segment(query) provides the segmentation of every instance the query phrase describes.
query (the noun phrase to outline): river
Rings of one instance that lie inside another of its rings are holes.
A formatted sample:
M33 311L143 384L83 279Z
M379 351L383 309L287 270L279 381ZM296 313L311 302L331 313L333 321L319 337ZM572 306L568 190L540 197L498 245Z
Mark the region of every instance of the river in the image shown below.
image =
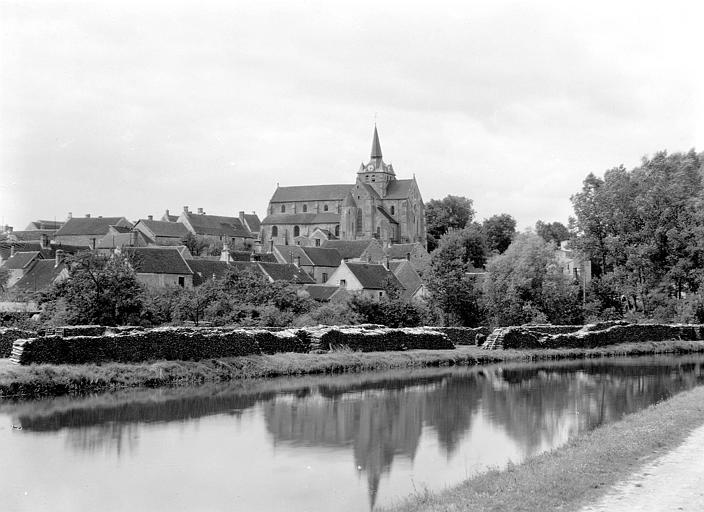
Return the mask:
M490 467L502 467L564 444L569 438L700 384L704 379L704 355L650 357L425 370L242 382L186 388L123 391L117 393L27 401L0 401L0 509L11 511L232 511L365 511L393 503L412 493L442 489Z

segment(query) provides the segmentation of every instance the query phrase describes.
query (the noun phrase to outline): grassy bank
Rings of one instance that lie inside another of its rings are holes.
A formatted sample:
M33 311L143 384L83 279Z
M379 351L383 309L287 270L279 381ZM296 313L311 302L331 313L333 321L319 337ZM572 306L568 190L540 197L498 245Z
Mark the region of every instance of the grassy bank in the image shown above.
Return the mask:
M671 399L575 438L563 447L530 459L519 465L478 475L455 487L439 493L417 494L393 508L388 512L453 511L498 511L575 510L596 500L608 491L611 485L626 478L636 469L682 443L691 431L704 423L704 385L680 394Z
M252 378L259 378L311 374L335 374L348 372L379 371L391 369L491 364L500 362L610 357L614 356L704 352L704 342L684 341L630 343L593 349L551 349L486 351L473 346L461 346L454 350L417 350L401 352L377 352L369 353L342 351L323 354L297 354L293 353L239 357L198 361L159 361L150 363L128 364L43 365L15 366L0 360L0 397L21 395L30 396L45 396L111 390L133 387L149 387L178 386Z

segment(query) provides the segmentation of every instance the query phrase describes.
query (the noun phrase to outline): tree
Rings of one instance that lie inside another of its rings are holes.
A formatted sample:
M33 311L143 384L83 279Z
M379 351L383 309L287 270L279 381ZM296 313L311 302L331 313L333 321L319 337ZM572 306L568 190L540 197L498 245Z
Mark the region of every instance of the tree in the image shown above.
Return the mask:
M210 247L210 244L202 238L197 236L190 232L181 239L181 243L188 249L193 256L200 256L204 251Z
M566 276L557 262L554 245L546 243L540 236L530 233L524 233L517 236L505 252L490 259L486 268L487 272L483 287L485 304L493 323L497 325L515 325L530 322L549 322L557 324L580 323L582 314L579 298L579 286Z
M425 208L426 218L427 232L435 238L439 238L451 229L462 229L473 220L475 213L472 200L468 198L457 196L449 195L441 200L432 199L427 203Z
M502 253L507 249L516 233L516 220L509 214L497 214L483 221L482 228L486 238L488 249L491 252Z
M569 239L570 235L568 228L558 221L545 223L541 220L537 220L535 227L535 232L547 242L554 242L558 247L560 243Z
M72 256L66 256L65 262L69 271L68 279L56 283L40 296L40 301L49 315L55 312L62 322L73 324L86 324L117 325L139 323L142 304L143 288L137 280L132 263L126 256L117 254L111 256L85 252Z

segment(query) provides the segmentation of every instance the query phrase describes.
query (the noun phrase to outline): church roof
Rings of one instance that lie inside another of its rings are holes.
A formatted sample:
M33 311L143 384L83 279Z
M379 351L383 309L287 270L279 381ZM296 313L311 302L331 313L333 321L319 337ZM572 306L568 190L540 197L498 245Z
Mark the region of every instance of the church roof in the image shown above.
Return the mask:
M339 200L343 200L349 192L354 186L350 184L332 184L328 185L316 185L300 186L278 187L272 197L270 202L274 203L279 202L285 202Z
M308 224L323 224L340 223L340 214L332 212L323 212L321 213L315 213L273 214L266 217L262 222L263 225L271 225L275 224L282 225L287 225L299 224L303 225Z
M376 125L375 124L374 130L372 146L371 153L371 159L382 159L382 151L380 145L378 133Z
M356 204L353 197L351 190L348 193L342 206L345 207L356 207Z
M409 197L410 193L414 180L412 179L406 179L402 180L393 180L388 183L387 193L384 199L405 199Z

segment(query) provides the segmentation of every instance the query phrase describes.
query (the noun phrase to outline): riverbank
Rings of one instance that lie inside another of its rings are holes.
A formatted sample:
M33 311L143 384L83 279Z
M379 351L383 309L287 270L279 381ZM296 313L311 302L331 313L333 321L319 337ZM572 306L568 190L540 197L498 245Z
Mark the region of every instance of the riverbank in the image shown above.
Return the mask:
M480 474L455 487L439 493L418 494L391 508L388 512L455 511L492 511L577 510L598 500L612 489L612 484L629 478L633 472L683 443L693 431L704 424L704 386L700 386L639 412L575 438L559 449L534 457L519 465Z
M213 382L223 382L239 379L266 378L283 376L333 374L411 368L480 365L507 362L594 358L636 355L698 353L704 351L704 341L674 341L628 343L592 349L544 349L487 351L475 346L459 346L453 350L412 350L400 352L355 352L344 350L321 354L284 353L280 354L248 356L198 361L161 361L133 364L32 365L28 366L11 365L8 360L0 360L0 397L19 396L55 396L73 393L97 392L137 387L159 387L195 385Z

